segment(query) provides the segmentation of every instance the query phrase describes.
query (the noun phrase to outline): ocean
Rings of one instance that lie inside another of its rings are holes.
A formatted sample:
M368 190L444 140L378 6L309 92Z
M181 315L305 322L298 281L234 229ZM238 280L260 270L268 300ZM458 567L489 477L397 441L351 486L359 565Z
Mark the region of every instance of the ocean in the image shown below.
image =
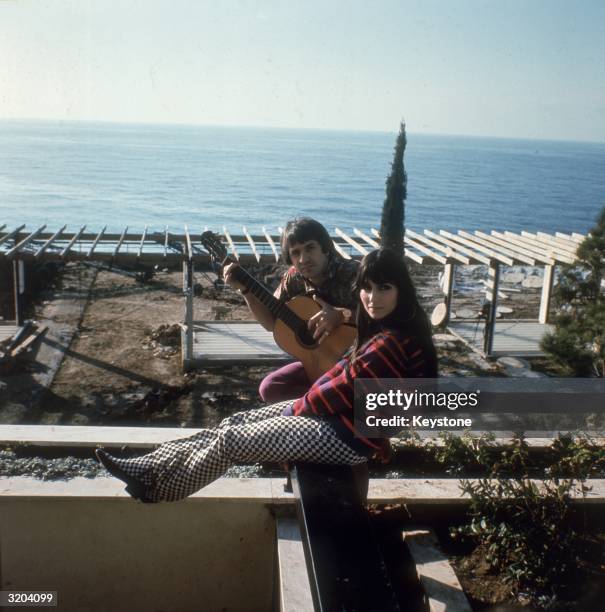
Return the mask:
M245 226L254 233L264 226L274 232L292 216L309 215L321 220L331 232L337 227L349 232L355 227L366 231L379 225L386 179L390 171L396 134L383 133L249 128L4 120L0 122L0 223L12 228L25 222L30 230L46 223L50 231L67 224L69 232L85 224L91 232L107 226L108 231L142 231L147 224L151 230L181 231L186 223L191 231L226 228L235 233ZM409 133L405 159L408 182L406 226L413 229L544 231L588 232L605 202L605 144L429 135Z

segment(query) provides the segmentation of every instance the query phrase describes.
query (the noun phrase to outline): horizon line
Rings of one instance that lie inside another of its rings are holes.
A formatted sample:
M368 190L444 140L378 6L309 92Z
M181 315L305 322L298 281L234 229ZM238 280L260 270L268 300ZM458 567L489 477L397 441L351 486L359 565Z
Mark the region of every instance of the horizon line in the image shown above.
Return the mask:
M342 128L311 127L291 126L275 126L255 124L213 124L181 122L155 121L157 122L132 120L98 119L30 117L0 117L0 122L37 122L58 123L103 124L133 126L168 127L213 128L238 129L250 129L271 130L346 133L375 134L397 134L398 130L389 130ZM406 134L429 136L468 138L521 141L544 142L550 142L603 145L605 140L581 140L569 138L563 139L523 136L502 136L483 134L444 133L426 131L409 131L406 123Z

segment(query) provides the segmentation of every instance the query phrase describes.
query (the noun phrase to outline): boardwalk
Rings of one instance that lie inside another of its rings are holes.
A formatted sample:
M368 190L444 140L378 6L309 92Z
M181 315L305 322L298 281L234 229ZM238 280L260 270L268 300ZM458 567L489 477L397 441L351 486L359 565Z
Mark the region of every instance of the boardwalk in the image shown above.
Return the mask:
M545 333L552 329L553 325L541 324L535 321L523 321L508 320L496 322L491 357L510 356L528 357L544 355L539 346L540 340ZM477 320L471 321L451 321L447 328L455 335L459 337L472 348L481 352L483 351L483 342L485 322Z
M189 367L198 366L241 364L258 365L283 363L293 360L275 344L272 333L263 329L261 325L252 321L230 322L204 321L195 321L193 325L193 352L186 365Z

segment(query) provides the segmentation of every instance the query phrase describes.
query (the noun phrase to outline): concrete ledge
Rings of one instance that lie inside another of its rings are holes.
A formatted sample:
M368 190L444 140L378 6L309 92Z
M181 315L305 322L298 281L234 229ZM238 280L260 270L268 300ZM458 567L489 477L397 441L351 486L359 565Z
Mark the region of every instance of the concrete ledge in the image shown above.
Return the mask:
M115 479L102 477L93 479L77 478L65 481L44 481L28 477L0 478L0 498L9 499L37 499L44 498L67 499L78 499L94 501L113 499L135 503L125 491L123 483ZM376 504L404 503L410 506L417 505L466 505L469 501L468 496L462 496L459 486L459 479L370 479L368 502ZM217 501L279 505L294 503L293 494L284 492L285 478L221 478L178 504L189 504L207 501ZM592 488L584 501L579 493L574 494L575 501L591 504L605 503L605 479L591 479L587 483ZM537 486L540 487L540 481L534 480Z
M43 446L78 447L110 446L117 447L125 446L145 448L154 446L170 440L188 437L197 433L200 429L192 428L131 427L97 426L41 425L0 425L0 444L27 444ZM553 442L553 438L526 438L529 448L548 448ZM406 449L427 444L427 439L420 442L407 442L395 437L393 444L398 448ZM496 438L495 445L504 445L511 442L511 438ZM443 440L433 438L429 441L439 446L443 444ZM605 438L594 438L596 444L605 444Z
M404 531L402 535L415 563L418 577L425 591L430 612L446 612L450 610L458 612L473 612L457 577L447 558L440 549L436 536L432 529L426 529L408 530Z
M297 519L278 518L276 522L277 549L279 580L280 612L314 612L314 607L301 534Z
M111 446L118 447L125 446L146 448L171 440L188 437L197 433L200 429L188 428L132 427L89 426L0 425L0 443L9 444L14 443L29 444L41 446L80 447Z

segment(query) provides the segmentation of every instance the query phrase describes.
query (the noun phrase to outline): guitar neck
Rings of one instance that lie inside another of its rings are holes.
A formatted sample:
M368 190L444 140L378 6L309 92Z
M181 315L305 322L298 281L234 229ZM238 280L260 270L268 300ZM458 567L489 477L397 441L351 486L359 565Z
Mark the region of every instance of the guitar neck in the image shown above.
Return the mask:
M268 289L240 266L236 266L232 273L236 280L245 286L246 290L253 294L269 311L276 319L280 319L294 331L305 321L288 308L284 302L276 298Z

